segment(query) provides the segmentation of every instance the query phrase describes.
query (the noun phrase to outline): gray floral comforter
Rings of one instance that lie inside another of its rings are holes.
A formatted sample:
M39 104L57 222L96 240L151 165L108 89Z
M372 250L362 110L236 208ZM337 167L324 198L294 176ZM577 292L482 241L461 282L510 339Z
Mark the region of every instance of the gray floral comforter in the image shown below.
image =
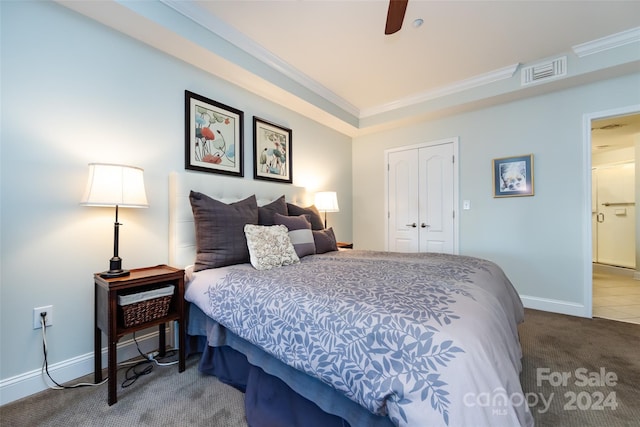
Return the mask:
M515 290L500 268L489 261L470 257L434 254L402 254L354 250L304 257L299 264L263 271L254 270L250 265L227 267L217 272L219 278L208 285L199 306L208 315L239 336L252 343L289 365L327 383L375 414L386 415L398 426L528 426L533 424L519 380L521 354L516 325L523 320L523 307Z

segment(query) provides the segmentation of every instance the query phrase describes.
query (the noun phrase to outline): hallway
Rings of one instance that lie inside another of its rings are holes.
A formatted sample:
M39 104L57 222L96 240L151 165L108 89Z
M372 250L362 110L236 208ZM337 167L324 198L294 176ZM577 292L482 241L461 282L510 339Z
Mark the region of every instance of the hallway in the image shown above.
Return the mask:
M640 281L627 276L616 275L604 272L593 272L593 317L598 317L640 324Z

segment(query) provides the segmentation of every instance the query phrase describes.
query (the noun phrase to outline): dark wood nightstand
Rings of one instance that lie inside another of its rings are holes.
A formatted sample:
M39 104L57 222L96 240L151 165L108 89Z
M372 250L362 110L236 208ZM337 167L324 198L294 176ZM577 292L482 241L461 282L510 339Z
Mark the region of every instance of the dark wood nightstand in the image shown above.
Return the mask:
M343 242L337 242L337 247L340 249L353 249L353 243Z
M95 290L95 320L94 343L95 383L102 382L101 333L105 334L108 339L108 404L112 405L117 402L116 384L117 380L117 367L116 348L118 340L127 334L155 326L159 327L159 355L164 357L166 344L165 331L165 323L172 321L177 321L179 325L178 339L179 367L179 372L183 372L185 368L185 334L186 328L184 310L184 270L179 269L164 265L130 270L130 275L118 278L102 278L99 273L94 274ZM125 326L121 308L118 307L118 296L128 295L162 288L170 285L174 285L173 294L169 306L167 315L130 326Z

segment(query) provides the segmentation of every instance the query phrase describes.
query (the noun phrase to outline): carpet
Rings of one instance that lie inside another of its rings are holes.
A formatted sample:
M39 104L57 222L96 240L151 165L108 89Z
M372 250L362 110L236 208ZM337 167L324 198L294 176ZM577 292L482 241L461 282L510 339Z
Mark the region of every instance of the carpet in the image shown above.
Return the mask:
M526 397L537 426L543 427L625 427L640 426L640 325L595 318L587 319L526 309L525 322L518 327L523 350L523 368L521 380ZM0 424L4 427L43 426L178 426L245 427L243 394L213 377L200 374L197 369L198 355L187 358L186 371L179 374L176 366L158 367L129 387L120 388L125 371L119 369L118 402L108 407L106 385L62 391L48 390L0 407ZM93 375L81 379L91 382Z
M523 367L521 382L537 426L585 427L589 426L625 427L640 426L640 325L597 318L588 319L526 309L525 322L519 326L519 330L523 352Z
M202 374L197 370L198 354L186 359L186 370L179 374L177 366L155 366L149 374L142 376L133 384L126 388L120 388L125 377L126 369L118 369L117 402L110 407L107 403L107 385L61 390L47 390L0 407L0 423L1 427L50 426L102 426L106 427L159 426L247 427L244 412L244 394L220 382L214 377ZM93 382L93 374L82 378L76 382Z

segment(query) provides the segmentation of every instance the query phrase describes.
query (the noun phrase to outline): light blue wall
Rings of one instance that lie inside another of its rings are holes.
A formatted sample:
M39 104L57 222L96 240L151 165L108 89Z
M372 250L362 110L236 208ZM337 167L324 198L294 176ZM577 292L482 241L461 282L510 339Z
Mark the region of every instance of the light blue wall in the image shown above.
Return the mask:
M0 2L2 50L1 205L0 376L2 380L41 368L42 361L40 332L32 329L32 308L44 305L54 305L54 326L48 330L49 360L52 364L91 354L93 346L93 273L107 268L112 252L114 210L106 208L91 208L78 206L86 183L89 162L101 161L136 165L144 168L149 209L120 210L120 252L126 269L168 262L168 172L184 170L184 89L189 90L245 111L245 179L252 180L252 115L261 117L293 129L293 155L294 183L312 190L337 190L341 212L329 219L340 240L351 240L351 139L278 105L247 92L51 2Z
M93 339L93 272L104 270L111 254L113 210L81 207L78 203L84 189L88 163L97 161L133 164L144 168L150 209L121 211L121 252L126 269L168 262L168 173L184 169L184 89L190 90L245 111L245 179L252 179L252 115L293 128L295 185L338 191L341 212L329 218L340 240L353 240L360 249L384 248L384 149L460 136L460 199L470 199L472 210L460 212L460 253L490 258L502 265L520 292L531 301L549 300L579 305L583 299L583 254L590 241L583 241L584 172L583 114L640 103L640 73L629 76L434 121L351 139L282 107L221 80L51 2L0 2L2 55L1 76L0 344L0 382L40 369L42 363L40 333L30 327L33 307L54 304L54 326L49 329L50 363L63 362L91 355ZM491 158L531 153L535 154L535 197L493 200L491 190Z
M460 210L460 253L490 259L502 266L528 304L554 308L562 312L580 311L584 297L584 263L585 244L590 248L591 240L584 241L584 216L585 198L591 193L585 182L585 168L591 169L586 163L582 116L586 114L640 104L640 73L493 107L354 139L353 148L354 242L357 247L368 249L384 249L385 237L384 189L384 149L415 144L459 136L460 200L471 200L471 211ZM492 159L530 153L534 154L535 196L494 199L492 192Z

